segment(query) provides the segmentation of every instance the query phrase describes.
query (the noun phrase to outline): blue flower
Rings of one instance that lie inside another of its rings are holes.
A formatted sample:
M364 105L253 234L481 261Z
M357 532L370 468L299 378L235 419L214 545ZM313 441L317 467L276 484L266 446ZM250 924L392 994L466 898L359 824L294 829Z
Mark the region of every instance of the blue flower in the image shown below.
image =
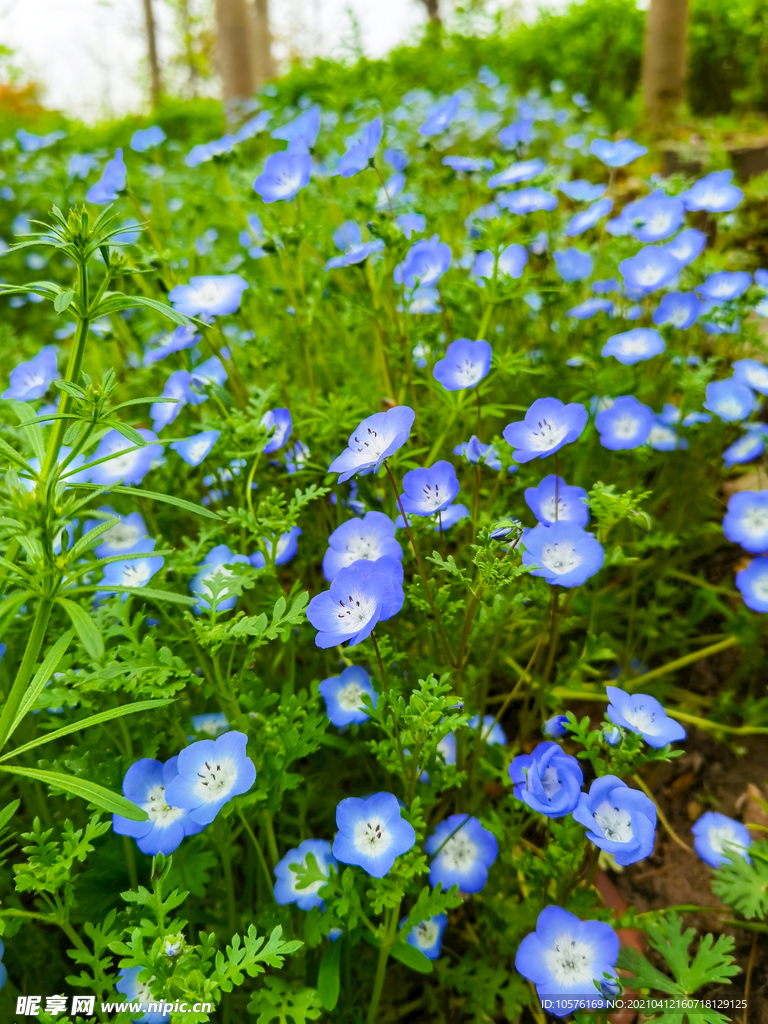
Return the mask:
M440 242L438 234L429 239L420 239L410 248L403 261L394 268L394 281L398 284L404 284L410 289L418 284L425 288L435 285L450 267L452 255L450 247L447 243Z
M430 883L433 887L442 882L444 891L457 884L461 892L472 893L481 891L486 884L488 871L498 857L498 843L493 834L482 826L477 818L462 814L454 814L438 824L433 835L428 838L423 848L428 855L436 854L430 865Z
M168 787L178 774L178 757L173 757L164 763L158 760L143 758L131 765L125 776L122 789L125 796L148 814L148 820L139 822L114 813L112 823L113 830L116 834L134 837L141 852L154 856L160 853L167 855L176 850L185 836L196 834L206 825L192 819L187 809L181 807L168 797Z
M587 412L585 407L579 403L570 403L566 405L557 398L542 398L534 401L526 413L523 421L516 421L504 428L503 435L508 444L515 449L513 456L516 461L522 463L530 461L535 458L543 458L559 450L566 444L576 440L581 434L587 422Z
M743 192L735 186L730 183L734 172L727 170L719 172L713 172L696 182L691 189L680 195L687 209L692 211L705 210L711 212L728 212L734 209L740 202L743 197Z
M190 387L191 374L186 370L182 369L174 372L168 378L164 387L161 398L174 398L174 402L155 402L150 408L150 416L152 417L154 430L158 432L177 418L185 404L198 405L205 401L208 396L196 394Z
M339 249L345 250L343 255L330 258L325 265L326 271L360 263L373 253L384 250L384 243L382 239L377 239L363 244L360 228L353 222L347 222L334 233L334 241Z
M426 119L418 130L419 134L426 137L432 137L445 131L450 125L457 113L461 102L461 93L456 93L445 101L432 106L427 113Z
M451 527L469 516L469 511L465 505L459 503L450 505L444 510L432 517L435 522L434 531L438 532L439 530L446 531ZM396 526L401 529L404 526L401 515L397 517Z
M768 612L768 557L758 557L753 559L747 568L736 573L735 584L741 593L745 604L751 609L761 613Z
M264 454L270 454L278 450L286 444L292 433L292 419L290 411L286 408L278 408L265 412L260 421L260 426L264 427L270 436L264 448Z
M648 435L647 442L656 451L671 451L687 449L689 444L685 438L680 438L673 427L663 415L654 417L654 422Z
M146 129L134 131L129 144L131 149L136 152L143 153L162 144L167 137L165 132L157 125L153 125Z
M611 278L593 282L592 287L593 292L597 295L608 294L620 291L620 285L616 278Z
M402 172L409 165L409 159L407 155L404 151L389 148L384 150L383 156L385 161L397 172Z
M315 642L318 647L326 648L338 645L348 640L351 647L368 637L379 621L387 620L398 610L395 606L397 596L391 577L370 561L359 561L338 571L330 585L329 590L312 598L307 609L307 618L318 631ZM402 563L387 559L394 566L399 566L402 573Z
M576 758L566 754L557 743L545 741L537 745L531 754L517 755L509 766L509 774L514 786L514 796L536 811L552 818L562 817L572 812L578 803L583 781L583 772Z
M490 177L487 182L487 188L494 189L502 185L513 184L529 180L544 172L546 165L541 159L534 159L515 163L506 169Z
M404 513L422 516L429 516L443 511L448 507L459 492L459 484L453 465L442 459L429 468L417 468L406 473L403 479L403 494L399 497Z
M454 448L454 454L463 456L471 464L476 465L480 463L487 465L490 469L498 471L503 467L497 451L493 445L485 445L473 434L469 442L462 442Z
M51 384L58 376L56 350L51 346L44 346L31 360L21 363L12 370L10 376L10 387L1 395L5 399L14 399L20 401L30 401L43 397Z
M342 157L339 164L338 172L342 177L349 178L359 173L367 168L374 156L382 137L382 123L381 118L377 117L367 126L360 141L349 148Z
M710 275L705 282L696 288L696 292L704 299L718 304L735 299L742 295L750 285L752 280L751 275L745 271L737 272L718 272Z
M30 132L23 128L19 128L16 133L16 137L23 152L38 152L43 149L48 148L67 135L67 131L53 131L47 134L39 135Z
M633 257L620 261L619 269L624 279L625 288L631 292L646 294L666 285L676 277L681 267L680 263L664 248L656 246L646 246Z
M527 187L498 197L498 205L516 215L523 215L542 210L552 211L557 207L557 197L537 187Z
M234 136L235 141L239 143L254 137L262 132L267 126L272 116L272 111L261 110L253 117L247 120L237 131Z
M727 539L742 546L748 552L758 554L768 550L768 491L742 491L734 494L729 499L727 512L723 520L723 530Z
M227 373L218 356L212 356L203 362L194 367L190 375L189 382L192 389L201 392L214 385L221 387L227 381ZM204 401L207 396L201 395L198 400Z
M236 563L248 563L248 559L243 555L234 555L226 545L222 544L216 546L208 552L203 561L199 566L201 571L190 581L189 586L190 591L197 596L197 602L194 607L195 613L211 610L210 600L212 596L212 590L210 584L214 577L218 577L217 583L220 584L234 575L231 569L226 567ZM220 590L216 610L220 613L234 608L237 600L237 595L227 596L228 590Z
M197 333L194 325L177 327L170 335L165 343L155 348L145 350L144 365L148 366L158 362L175 352L194 347L201 339L201 335Z
M633 365L639 362L644 361L664 352L666 347L663 337L657 330L649 328L636 328L610 337L602 348L601 353L603 357L613 356L624 365Z
M751 390L745 385L734 379L709 382L706 388L706 399L703 404L704 408L714 413L723 421L730 422L744 419L749 416L755 406L755 399Z
M397 857L409 851L415 843L416 837L413 827L401 817L400 806L396 797L389 793L378 793L366 798L348 798L341 801L336 808L336 822L338 831L333 843L333 855L342 863L359 866L371 876L377 878L383 877L391 870Z
M663 247L665 251L679 262L681 266L685 266L694 260L706 246L706 234L696 229L687 229L681 233L674 239Z
M149 554L155 545L153 540L138 541L135 546L134 554L122 560L109 563L103 567L103 576L98 585L98 592L105 591L107 595L115 592L110 589L114 586L137 588L145 587L151 579L164 565L164 558L159 556L153 556ZM127 599L128 594L122 594L123 601Z
M244 733L232 730L215 739L198 741L183 749L178 756L176 776L166 788L167 799L176 806L187 809L192 820L204 826L211 823L224 805L235 796L247 792L255 782L256 774L253 762L246 754L247 737Z
M663 296L658 306L654 311L652 317L654 323L660 326L667 324L678 329L686 329L693 325L705 308L703 304L694 293L676 292L669 292Z
M317 906L323 911L325 903L318 895L318 891L326 883L318 880L300 888L296 887L298 876L296 868L307 869L307 855L312 854L320 871L326 874L326 879L330 876L329 866L338 867L337 863L331 852L330 844L324 840L308 839L301 842L297 848L288 851L275 867L274 872L277 879L274 888L275 901L280 905L295 903L300 910L308 911Z
M270 134L271 138L289 142L289 151L297 150L307 150L314 146L320 126L320 107L315 104L304 111L295 119L283 126L273 130Z
M265 203L291 200L309 183L312 167L312 159L309 153L301 150L275 153L267 158L263 172L255 179L253 188Z
M590 152L598 158L605 165L614 168L625 166L647 153L647 148L629 139L624 139L614 142L602 139L594 139L590 145Z
M419 287L412 293L410 302L408 306L408 312L413 315L425 315L436 314L440 312L440 296L437 288L433 287Z
M550 526L539 524L524 536L525 551L522 556L522 564L539 567L531 570L531 575L543 577L549 584L567 587L579 586L600 570L604 561L604 549L592 535L570 522L556 521Z
M141 1004L142 1011L150 1005L164 1005L162 999L157 999L150 990L150 982L154 980L154 976L147 981L139 981L139 976L146 970L140 966L129 968L120 968L118 982L114 985L117 991L125 995L128 1003ZM134 1024L168 1024L171 1019L171 1013L160 1010L146 1011L142 1016L133 1018Z
M426 230L426 219L423 214L411 213L405 213L397 217L396 223L403 233L409 240L414 233L420 234Z
M497 275L503 277L520 278L528 261L528 253L522 245L514 243L505 248L498 256L497 269ZM494 254L489 249L477 254L470 274L477 279L483 278L492 279L494 270Z
M447 924L447 914L441 913L412 927L407 936L406 941L421 952L431 960L437 959L440 955L441 950L442 936Z
M683 418L682 425L683 427L687 427L702 423L707 423L711 422L712 418L709 414L692 411Z
M243 291L249 287L242 277L236 273L227 275L209 275L192 277L188 285L177 285L168 293L168 298L176 310L190 316L204 315L211 316L223 315L234 313L239 308Z
M99 545L93 550L97 558L105 558L113 556L131 554L139 550L139 546L148 536L145 523L140 513L134 512L122 517L107 505L98 510L115 519L114 525L100 535ZM85 523L84 535L105 520L90 520Z
M472 341L462 338L452 342L448 347L444 358L436 362L432 375L448 391L456 391L475 387L490 371L492 352L490 344L484 340Z
M643 859L652 853L655 841L656 809L652 801L639 790L631 789L620 779L610 774L596 779L592 784L588 794L582 793L573 814L574 819L587 828L587 838L600 848L613 855L616 863L621 866L627 866Z
M482 740L489 745L504 745L508 742L506 734L501 726L492 715L484 715L482 721L482 728L479 715L474 715L467 723L468 728L480 730Z
M362 518L350 519L334 530L328 539L328 548L323 558L322 568L324 577L331 583L340 570L362 560L374 562L381 558L403 559L402 547L395 537L395 524L386 514L376 511L370 511Z
M579 202L590 202L600 199L606 191L606 186L602 184L595 184L583 179L577 179L575 180L562 182L558 184L557 188L572 200Z
M150 443L140 448L136 448L133 442L124 437L118 430L112 428L101 440L94 454L90 458L89 462L107 458L109 459L93 467L90 471L91 482L101 485L109 485L119 483L139 485L151 467L153 460L158 459L162 456L162 446ZM139 427L138 433L148 442L157 442L157 437L153 432Z
M391 205L393 199L399 195L405 187L406 179L404 174L395 174L388 179L382 186L377 195L375 206L375 210L384 210Z
M685 208L681 198L668 196L662 190L658 190L634 204L632 233L639 241L647 243L663 240L678 230L684 220Z
M196 466L201 464L211 451L216 442L220 436L220 431L210 430L198 434L190 438L173 442L169 445L189 466Z
M192 716L191 721L194 732L202 733L212 738L216 738L223 733L229 731L230 725L224 712L210 712L199 715Z
M764 395L768 395L768 367L756 360L750 359L739 359L732 364L733 379Z
M568 734L568 719L566 715L556 715L547 720L543 727L543 732L554 739L558 738L562 738Z
M523 146L530 142L533 136L533 120L530 116L519 120L503 128L498 134L499 141L504 148L509 149L513 149L519 146Z
M609 408L598 412L595 419L595 424L600 434L600 442L603 447L612 450L634 449L646 442L653 426L653 410L641 403L633 396L621 396L615 400Z
M483 170L491 170L494 164L489 160L455 155L444 157L442 161L443 166L447 166L460 173L474 173Z
M263 537L264 544L275 566L285 564L294 558L298 552L298 539L302 534L302 530L294 525L290 530L280 535L276 542ZM266 560L262 551L257 551L249 557L250 564L257 568L262 568L266 566Z
M86 154L72 153L69 158L68 165L68 173L71 178L81 179L85 179L97 164L96 158L91 154Z
M536 986L540 1000L547 1000L549 1011L560 1017L568 1016L576 1006L576 1000L591 1010L599 1005L606 1005L600 998L596 984L601 982L606 974L616 977L615 966L619 951L619 938L609 924L599 921L582 921L571 913L557 906L548 906L539 914L536 930L525 937L518 948L515 961L517 971Z
M597 223L611 211L613 204L613 199L605 198L596 202L586 210L576 213L571 219L564 232L566 236L575 237L594 227Z
M716 868L731 863L738 855L752 863L746 851L751 847L752 838L747 828L743 824L717 812L706 812L697 819L691 830L694 835L694 849L705 863Z
M333 460L328 472L339 473L339 483L343 483L357 473L364 471L377 471L384 460L400 448L408 439L415 417L414 411L409 406L396 406L384 412L375 414L363 420L355 431L350 435L347 448Z
M568 522L580 527L586 526L590 515L587 500L587 492L581 487L568 485L560 478L555 475L549 475L542 479L536 488L527 488L524 495L525 501L540 523L546 526L552 525L556 522Z
M363 693L369 696L374 707L377 703L377 695L370 681L369 675L361 666L351 665L344 669L340 675L324 679L319 686L319 691L325 702L327 715L332 724L340 728L355 723L361 723L369 720L369 715L361 699Z
M610 300L595 297L588 299L581 303L567 310L567 315L580 320L590 319L599 312L605 312L612 317L614 310L614 303Z
M729 446L723 453L723 458L727 468L752 461L761 455L765 449L765 439L762 433L755 431L748 431L747 433Z
M235 139L230 133L221 138L204 144L200 144L193 146L185 159L186 166L194 168L216 157L231 152L235 144Z
M607 686L606 692L610 702L607 711L608 718L616 725L641 735L648 745L657 749L686 738L686 732L682 725L668 717L662 705L654 698L645 694L630 694L617 687Z
M106 204L115 201L126 188L127 180L127 169L123 159L122 149L118 148L113 158L106 163L100 180L90 188L86 196L86 201L97 204Z
M562 251L555 251L553 255L558 276L565 282L573 282L587 278L592 274L594 263L593 257L590 253L572 247Z

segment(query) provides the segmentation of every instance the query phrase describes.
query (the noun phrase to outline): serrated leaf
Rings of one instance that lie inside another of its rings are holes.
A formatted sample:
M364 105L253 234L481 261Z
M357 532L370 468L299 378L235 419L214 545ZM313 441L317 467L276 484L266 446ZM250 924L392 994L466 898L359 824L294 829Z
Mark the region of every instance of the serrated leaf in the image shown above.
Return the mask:
M136 821L148 821L147 813L124 797L93 782L61 773L17 766L0 765L0 771L33 779L83 799L110 813L116 813Z
M57 313L60 313L66 310L72 302L74 295L74 290L71 289L61 292L54 298L54 308Z
M768 864L760 854L768 856L768 842L759 839L750 846L751 864L742 856L735 854L731 862L715 870L712 881L712 890L731 908L748 919L764 919L768 914Z

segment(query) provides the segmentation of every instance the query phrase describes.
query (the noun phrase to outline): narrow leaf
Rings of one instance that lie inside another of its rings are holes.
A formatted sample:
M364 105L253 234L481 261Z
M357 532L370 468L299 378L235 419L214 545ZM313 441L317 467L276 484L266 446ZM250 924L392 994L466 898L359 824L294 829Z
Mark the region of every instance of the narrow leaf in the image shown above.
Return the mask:
M4 829L17 810L20 804L20 799L12 801L3 808L0 812L0 830Z
M63 634L50 650L28 687L22 699L15 717L10 727L6 740L10 737L33 705L60 663L74 636L74 631L70 630Z
M69 289L61 292L54 298L54 308L57 313L61 313L67 309L71 303L74 297L74 290Z
M110 813L116 813L135 821L148 821L147 813L123 796L90 781L56 772L16 766L0 765L0 771L33 779L44 783L49 786L58 788L69 794L83 799Z
M422 952L415 947L405 942L398 942L392 947L391 956L412 969L423 974L428 974L433 972L433 962Z
M343 940L339 939L331 944L322 957L319 968L318 977L318 992L323 1008L329 1011L333 1010L337 1004L340 990L339 968L340 964L341 944Z
M109 489L113 493L120 493L147 498L173 505L191 513L216 520L221 518L218 514L198 505L172 495L149 491L134 487L114 486ZM73 483L74 487L98 490L98 485L86 483Z
M104 655L105 650L102 637L92 617L78 604L65 598L58 598L58 602L67 613L76 631L81 642L90 656L95 660L100 660Z

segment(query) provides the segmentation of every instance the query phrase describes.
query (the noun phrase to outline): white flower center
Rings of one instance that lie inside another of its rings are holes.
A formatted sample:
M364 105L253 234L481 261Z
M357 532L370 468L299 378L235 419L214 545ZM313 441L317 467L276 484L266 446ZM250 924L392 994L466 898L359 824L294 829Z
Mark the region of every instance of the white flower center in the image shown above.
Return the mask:
M541 507L542 515L545 520L552 521L565 519L569 506L559 495L556 505L554 494L543 501Z
M459 380L463 382L465 386L470 386L475 384L482 378L482 364L471 360L467 358L456 366L456 374Z
M463 872L469 869L477 858L477 846L460 830L447 841L441 852L442 861L447 869Z
M127 564L124 570L122 585L128 587L143 587L151 576L150 568L146 560L143 560Z
M568 432L567 426L563 424L557 425L544 418L537 423L537 429L529 429L529 444L532 449L538 451L544 451L548 450L561 442Z
M390 441L377 431L369 427L361 431L354 438L354 442L356 449L359 453L365 453L370 456L371 461L376 461L381 457Z
M549 802L551 802L553 796L561 790L562 786L555 767L549 765L545 770L541 778L542 787Z
M676 442L676 436L673 430L666 426L654 425L649 433L648 440L650 444L672 443Z
M277 189L283 194L287 194L295 188L299 181L299 175L286 170L281 170L276 177Z
M650 263L643 266L637 273L637 281L644 287L651 287L657 284L663 278L665 270L657 264Z
M735 852L743 856L744 847L741 841L737 837L735 830L730 825L714 826L708 831L707 838L710 845L715 852L727 857Z
M736 419L741 417L744 413L742 404L736 398L725 398L720 401L717 406L717 411L721 418Z
M439 929L432 921L422 921L415 929L415 936L418 947L422 949L429 949L434 946L435 942L437 941Z
M675 306L673 309L668 321L673 327L682 327L688 318L689 314L688 310L683 306Z
M648 342L642 338L635 338L633 339L623 339L621 343L621 350L624 355L643 354L648 350Z
M23 387L30 388L41 385L45 383L45 376L38 370L30 369L26 369L21 378L21 383Z
M236 783L238 776L237 766L229 756L218 760L211 760L204 762L197 774L199 781L195 787L197 795L205 802L214 802L226 799Z
M369 560L374 561L381 557L381 552L376 539L370 536L362 534L353 537L348 541L343 556L345 566L349 565L358 560Z
M361 697L363 690L359 684L351 682L337 692L337 698L339 705L343 710L348 712L360 710L363 706L361 701Z
M121 452L122 448L113 449L114 455L109 462L104 464L108 472L113 473L120 477L127 475L134 466L139 450L133 451L126 454L115 454Z
M545 542L542 548L541 559L545 568L558 575L567 573L579 566L583 559L572 541L564 541L560 542Z
M185 811L180 808L169 806L165 798L165 787L160 784L151 788L148 792L146 801L142 806L150 820L154 822L155 827L163 828L167 827L184 815Z
M201 460L206 454L209 448L209 441L201 440L196 441L188 448L187 453L188 457L194 461Z
M753 595L762 601L768 601L768 574L764 574L759 576L752 585L752 589Z
M646 708L643 704L632 706L623 716L628 723L642 733L646 733L653 735L658 729L655 722L655 712Z
M422 488L422 497L424 505L435 511L445 500L445 493L441 496L438 483L431 485L427 482Z
M348 595L347 600L339 599L339 610L337 614L339 622L339 631L345 631L349 629L360 630L366 625L374 613L375 609L375 601L370 597L358 592L356 595Z
M762 508L750 508L742 519L742 526L747 532L753 536L759 536L764 534L768 529L768 509Z
M638 419L628 414L624 414L614 421L613 428L615 437L622 439L629 439L635 436L638 430L639 423Z
M672 220L672 210L656 209L645 222L645 228L656 234L666 231Z
M367 856L379 857L392 845L392 836L385 822L374 816L367 818L362 818L355 824L353 841L357 850Z
M747 381L751 387L760 388L768 386L768 368L762 367L760 368L751 368L748 370L746 375Z
M545 951L544 962L558 990L589 993L593 988L593 971L592 967L593 951L587 943L576 941L572 934L567 933L557 937L552 947Z
M144 536L139 527L134 524L119 522L113 526L101 535L101 543L107 543L110 548L121 550L132 548L140 538Z
M205 284L197 288L194 293L194 297L197 303L202 306L209 306L218 302L222 294L223 290L222 286L215 282L206 282Z
M629 811L613 807L606 801L598 807L593 816L596 823L607 839L614 842L627 843L633 839L634 835Z

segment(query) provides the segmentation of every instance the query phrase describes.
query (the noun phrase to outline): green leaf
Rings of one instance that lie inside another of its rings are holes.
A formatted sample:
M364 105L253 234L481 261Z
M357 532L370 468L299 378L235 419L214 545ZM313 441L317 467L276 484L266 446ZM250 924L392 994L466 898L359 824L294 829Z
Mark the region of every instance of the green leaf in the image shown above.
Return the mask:
M0 438L0 451L18 467L30 473L30 468L23 456L14 449L2 438Z
M43 690L58 666L66 651L74 635L74 631L70 630L63 634L50 650L28 687L22 699L15 717L10 727L6 740L9 739L24 717L33 706L38 696Z
M136 821L148 821L147 813L124 797L93 782L61 773L17 766L0 765L0 771L33 779L85 800L110 813L116 813Z
M109 426L115 429L134 445L141 447L145 447L147 443L146 439L133 427L117 419L106 420L104 425Z
M331 943L320 962L317 987L321 1003L324 1009L330 1011L334 1009L338 1002L340 987L339 969L340 965L341 946L343 938Z
M34 423L23 428L26 437L32 449L35 456L40 460L41 467L45 458L45 448L44 437L41 425L38 423ZM36 412L29 404L22 402L17 402L13 408L21 424L35 417Z
M742 855L734 853L732 861L715 870L712 881L712 889L728 906L748 919L765 919L768 914L768 862L763 858L768 857L768 842L759 839L750 848L750 852L753 856L751 865Z
M61 292L54 298L54 308L57 313L62 313L69 307L74 297L74 290L71 289Z
M433 962L422 952L415 947L405 942L398 942L392 947L391 956L412 969L423 974L428 974L433 972Z
M0 812L0 830L4 829L13 816L16 812L20 804L20 799L12 801L3 808Z
M104 656L105 650L102 636L90 614L78 604L65 598L57 598L58 602L64 609L68 615L76 631L81 642L91 658L98 661Z
M196 598L171 591L166 591L145 587L138 588L115 586L108 584L103 586L92 585L76 588L75 592L80 593L91 592L101 590L110 593L127 594L143 598L170 602L191 607L197 602ZM114 560L119 561L116 557Z
M111 493L119 493L146 498L170 504L183 509L191 513L215 520L222 519L218 514L203 507L170 494L148 491L134 487L120 486L114 486L109 489ZM98 485L87 483L73 483L69 486L80 488L103 491L105 489Z
M143 307L152 309L178 325L187 326L190 322L188 317L178 312L170 305L144 296L128 295L118 292L107 292L104 296L98 307L90 312L90 317L94 319L130 308Z

